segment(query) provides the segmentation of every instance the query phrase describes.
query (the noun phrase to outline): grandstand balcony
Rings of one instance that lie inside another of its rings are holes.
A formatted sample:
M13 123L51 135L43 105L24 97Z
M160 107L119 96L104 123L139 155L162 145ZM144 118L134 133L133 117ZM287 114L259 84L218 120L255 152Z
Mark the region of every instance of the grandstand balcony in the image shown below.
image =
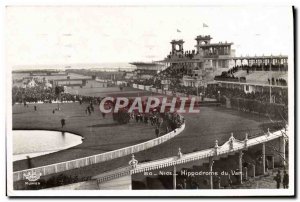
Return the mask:
M203 55L203 58L219 58L219 55L215 54L207 54Z
M271 65L271 67L268 63L267 65L257 65L247 66L249 65L241 66L237 66L238 69L241 70L259 71L288 71L288 66L287 64L275 65Z

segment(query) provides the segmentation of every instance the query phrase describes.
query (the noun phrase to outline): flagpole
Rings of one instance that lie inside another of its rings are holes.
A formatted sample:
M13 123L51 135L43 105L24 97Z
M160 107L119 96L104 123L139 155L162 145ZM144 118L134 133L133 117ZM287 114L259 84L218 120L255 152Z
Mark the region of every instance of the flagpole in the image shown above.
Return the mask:
M177 29L177 38L176 36L177 40L179 40L181 39L181 30Z
M209 28L209 26L205 23L202 24L203 30L206 30L208 30L204 28ZM204 32L203 34L205 35L209 35L209 32L206 33L205 31Z

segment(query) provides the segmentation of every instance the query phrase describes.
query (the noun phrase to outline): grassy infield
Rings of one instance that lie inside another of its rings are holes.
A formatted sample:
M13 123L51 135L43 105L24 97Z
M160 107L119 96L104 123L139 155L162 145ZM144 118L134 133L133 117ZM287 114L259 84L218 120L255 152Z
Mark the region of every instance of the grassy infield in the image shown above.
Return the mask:
M53 115L52 110L57 107L57 104L38 104L36 112L31 104L27 109L22 105L17 105L13 106L13 129L27 129L62 130L60 122L63 117L66 121L66 125L63 130L83 136L85 138L82 144L66 150L34 158L32 160L33 166L40 166L64 161L92 155L128 146L146 141L150 139L155 138L154 127L133 121L126 125L119 125L114 122L111 116L106 116L104 120L96 106L95 111L90 117L84 112L88 104L71 103L67 104L61 104L61 111L57 111ZM231 132L234 132L234 136L239 139L244 139L245 132L252 134L262 132L261 123L269 121L256 115L239 112L216 107L202 107L200 114L184 114L186 121L186 128L184 132L177 137L163 144L145 151L140 152L135 156L139 161L152 160L178 154L177 153L180 146L183 153L191 152L197 150L205 149L214 145L214 141L218 139L220 144L228 140ZM104 171L127 165L130 159L130 155L121 158L84 168L69 171L64 174L82 177L93 176L98 174ZM27 164L26 160L22 160L14 163L13 169L18 170L27 169ZM136 96L140 91L136 91ZM28 140L34 142L35 140Z

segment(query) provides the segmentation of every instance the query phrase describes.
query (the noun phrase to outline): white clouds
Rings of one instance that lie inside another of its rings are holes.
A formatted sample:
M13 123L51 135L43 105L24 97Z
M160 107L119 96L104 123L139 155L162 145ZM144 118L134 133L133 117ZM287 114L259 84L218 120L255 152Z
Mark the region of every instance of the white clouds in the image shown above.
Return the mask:
M194 38L200 34L211 34L215 42L221 41L230 41L235 42L238 55L243 54L258 55L263 54L287 54L292 46L291 42L292 32L292 11L290 7L271 7L267 8L259 7L9 7L7 11L7 60L9 65L38 64L83 63L120 62L139 60L149 60L150 56L155 60L163 59L170 50L170 41L174 38L183 38L186 42L184 46L188 50L194 48L195 42ZM210 28L203 28L202 23L208 24ZM181 29L182 33L176 33L177 29ZM65 36L66 32L73 36Z

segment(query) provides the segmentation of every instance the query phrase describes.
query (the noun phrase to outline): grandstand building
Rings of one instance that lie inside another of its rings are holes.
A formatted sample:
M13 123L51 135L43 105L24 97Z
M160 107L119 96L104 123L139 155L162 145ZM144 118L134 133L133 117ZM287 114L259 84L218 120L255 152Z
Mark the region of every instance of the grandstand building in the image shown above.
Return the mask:
M195 50L184 50L184 40L171 40L171 52L165 59L160 62L165 64L166 69L155 75L151 78L152 82L144 83L147 85L154 82L154 86L166 90L177 90L184 87L197 89L197 95L198 95L198 88L203 89L199 91L200 92L209 85L216 85L225 88L229 88L242 90L246 93L265 92L269 92L271 97L273 92L280 93L287 90L287 81L288 57L283 55L275 56L235 56L235 50L232 48L233 42L224 42L212 43L210 35L200 35L195 38L196 41ZM145 71L139 70L140 75ZM272 97L269 101L273 102Z
M129 76L131 76L131 78L136 79L148 79L152 77L156 74L163 70L164 68L164 64L157 62L133 62L129 64L136 66L136 70L135 70L126 75Z
M183 46L184 42L183 40L172 40L171 42L172 48L170 53L163 61L166 65L168 67L180 72L181 80L181 85L186 86L194 87L205 86L208 81L212 81L215 75L227 70L234 65L232 58L235 56L235 50L230 47L234 44L226 42L211 43L212 36L208 35L200 35L195 38L196 42L196 50L184 50Z
M85 79L55 79L57 80L53 80L53 85L56 86L85 86L87 82L87 80Z

